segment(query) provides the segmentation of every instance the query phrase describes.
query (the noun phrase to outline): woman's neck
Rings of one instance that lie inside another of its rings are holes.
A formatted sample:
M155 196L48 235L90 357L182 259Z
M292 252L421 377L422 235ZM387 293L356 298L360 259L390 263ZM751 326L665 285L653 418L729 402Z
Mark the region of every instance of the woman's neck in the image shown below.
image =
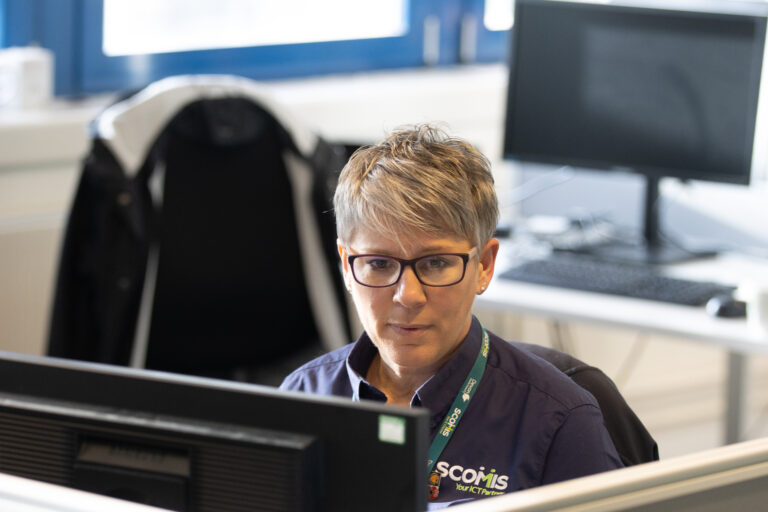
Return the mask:
M365 378L374 386L385 394L387 398L386 404L409 406L413 396L418 388L431 376L433 372L411 372L396 368L391 368L389 365L383 364L381 357L377 354L369 367Z

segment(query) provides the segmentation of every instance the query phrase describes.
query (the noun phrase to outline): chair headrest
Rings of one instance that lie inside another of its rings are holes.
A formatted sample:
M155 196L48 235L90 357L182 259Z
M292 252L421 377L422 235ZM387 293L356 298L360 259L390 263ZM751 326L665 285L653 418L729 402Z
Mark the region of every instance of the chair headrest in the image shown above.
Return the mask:
M144 162L153 143L171 119L185 106L197 100L237 97L248 99L257 103L277 119L290 135L295 145L302 154L311 154L317 143L317 136L300 123L281 105L274 100L265 85L246 78L229 75L179 75L154 82L138 92L108 107L93 121L94 136L103 140L129 177L135 176Z

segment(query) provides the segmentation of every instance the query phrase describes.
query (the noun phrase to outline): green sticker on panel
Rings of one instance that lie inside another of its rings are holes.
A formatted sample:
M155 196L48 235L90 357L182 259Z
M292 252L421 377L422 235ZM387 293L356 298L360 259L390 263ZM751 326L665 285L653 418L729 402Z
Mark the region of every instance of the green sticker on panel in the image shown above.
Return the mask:
M395 444L401 445L405 443L406 435L406 423L404 418L386 415L379 415L379 430L378 435L380 441Z

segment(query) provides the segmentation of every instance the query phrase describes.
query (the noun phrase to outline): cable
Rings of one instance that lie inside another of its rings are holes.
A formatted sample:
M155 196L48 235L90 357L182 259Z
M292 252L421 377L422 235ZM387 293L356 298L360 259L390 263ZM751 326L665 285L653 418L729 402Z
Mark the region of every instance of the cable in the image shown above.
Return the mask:
M510 207L542 192L543 191L569 181L575 177L575 171L569 166L562 166L557 169L550 171L532 178L512 189L505 201L503 201L501 207L506 208Z
M648 336L641 332L638 332L631 346L628 354L615 374L614 381L618 389L623 389L640 361L641 356L645 351L649 340Z

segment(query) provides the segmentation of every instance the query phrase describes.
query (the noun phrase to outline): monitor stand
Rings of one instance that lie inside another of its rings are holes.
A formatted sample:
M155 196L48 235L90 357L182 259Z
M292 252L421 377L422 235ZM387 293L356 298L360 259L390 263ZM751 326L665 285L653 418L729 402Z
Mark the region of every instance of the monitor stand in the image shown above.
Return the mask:
M677 246L669 244L652 244L634 245L618 243L610 243L591 247L576 251L604 261L627 263L657 265L679 263L701 258L716 256L717 251L693 251Z
M667 264L683 262L701 258L716 256L717 251L693 251L671 242L666 242L660 237L659 206L660 201L659 188L659 177L646 176L646 185L644 211L643 244L631 244L624 242L612 242L573 249L573 252L585 254L604 261L643 264Z

